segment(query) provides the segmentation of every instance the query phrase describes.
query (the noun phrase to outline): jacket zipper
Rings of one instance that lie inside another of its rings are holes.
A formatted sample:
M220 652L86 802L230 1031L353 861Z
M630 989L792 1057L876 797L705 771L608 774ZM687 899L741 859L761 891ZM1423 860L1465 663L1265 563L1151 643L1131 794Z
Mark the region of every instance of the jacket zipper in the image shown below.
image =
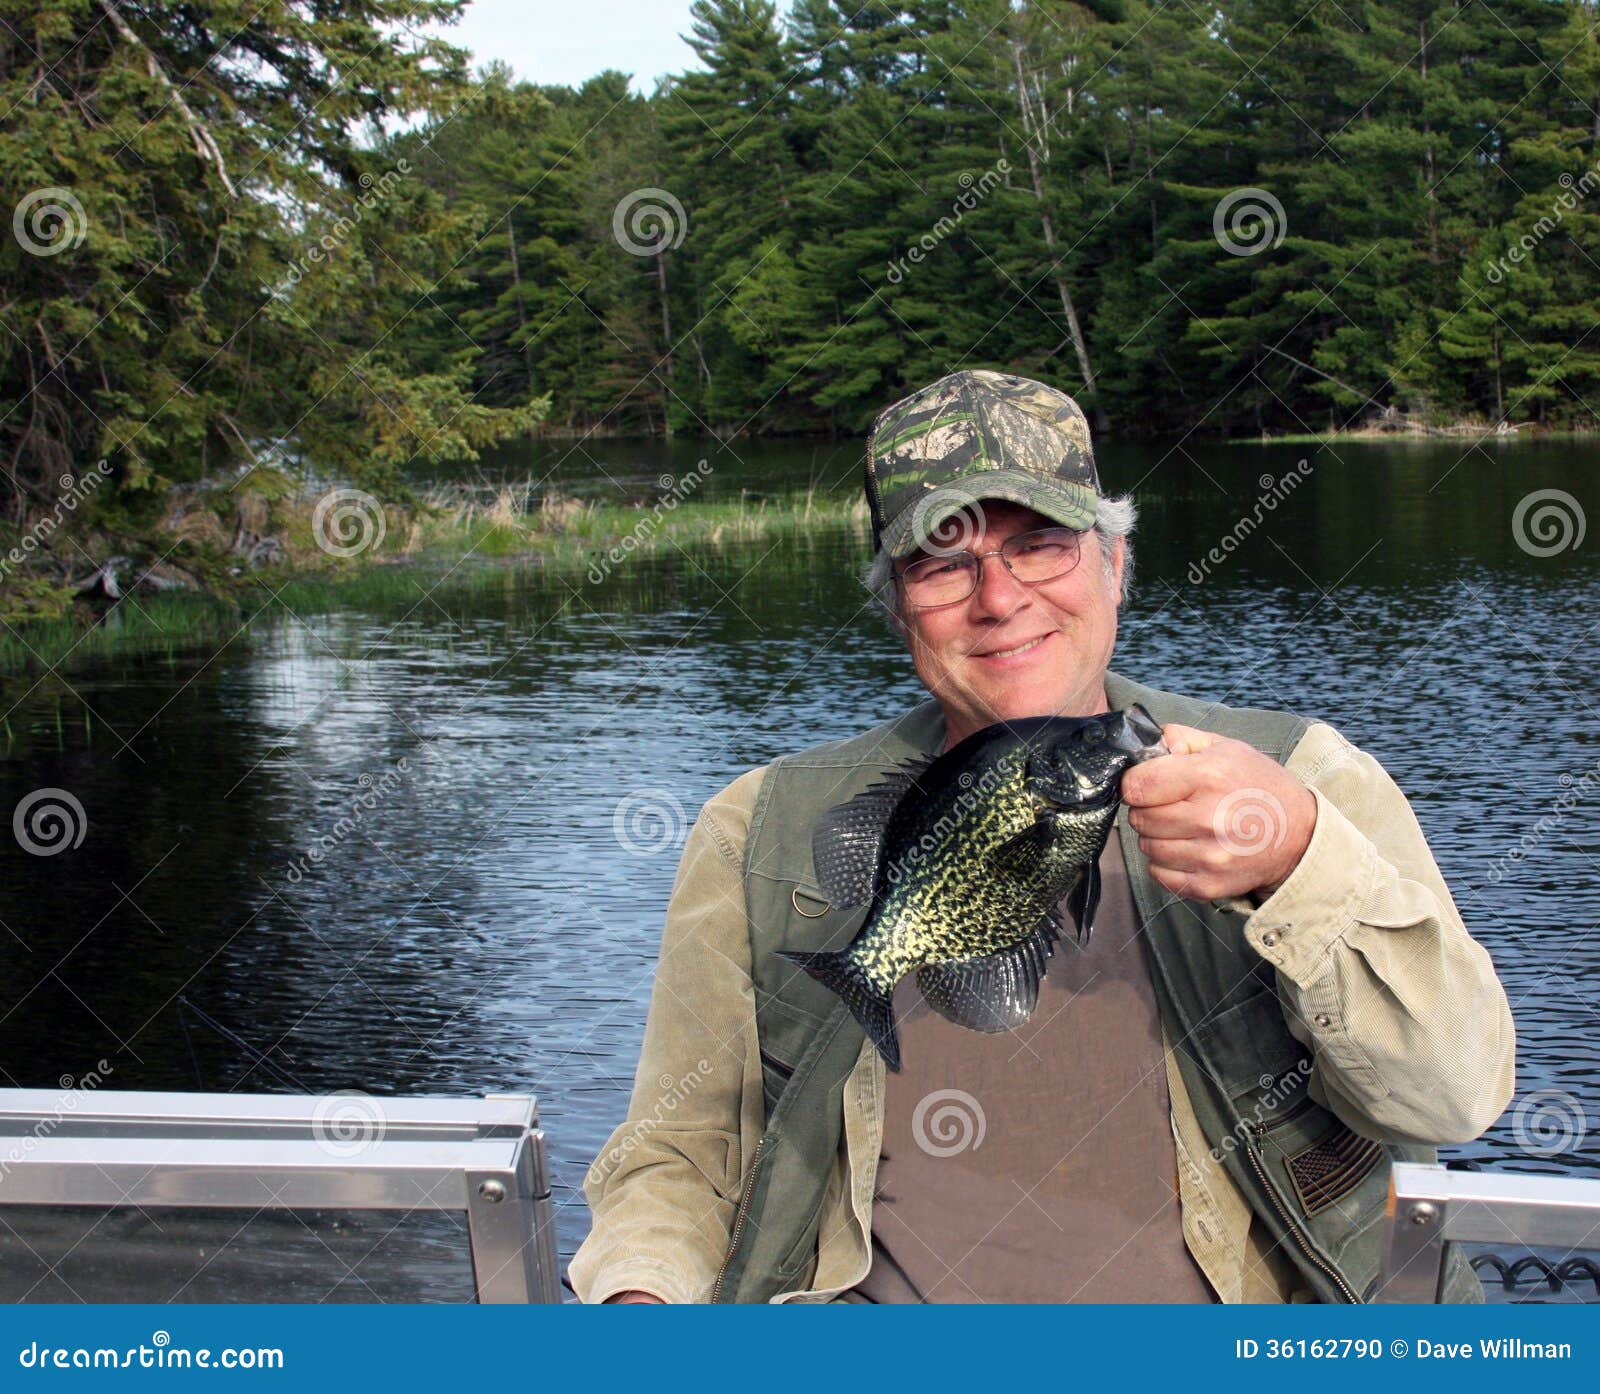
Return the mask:
M1262 1186L1287 1229L1295 1238L1302 1252L1331 1279L1349 1303L1360 1305L1360 1298L1331 1265L1324 1261L1313 1251L1307 1238L1280 1201L1271 1184L1256 1148L1246 1147L1246 1152ZM1259 1146L1264 1145L1266 1132L1265 1125L1257 1124L1254 1128Z
M710 1300L714 1305L719 1299L727 1269L735 1253L746 1217L754 1186L759 1159L765 1140L764 1136L757 1143L752 1155L739 1207L731 1234L728 1252L713 1287Z

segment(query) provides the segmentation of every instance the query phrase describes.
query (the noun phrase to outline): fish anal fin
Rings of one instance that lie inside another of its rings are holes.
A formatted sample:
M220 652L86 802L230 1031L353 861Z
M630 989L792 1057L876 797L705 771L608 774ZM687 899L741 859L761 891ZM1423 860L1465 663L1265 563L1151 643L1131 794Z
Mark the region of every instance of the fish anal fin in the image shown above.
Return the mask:
M1058 922L1051 915L1030 935L1005 949L976 959L939 962L923 966L916 974L917 986L930 1007L950 1022L987 1034L1013 1030L1025 1023L1036 1008L1040 984L1058 936Z

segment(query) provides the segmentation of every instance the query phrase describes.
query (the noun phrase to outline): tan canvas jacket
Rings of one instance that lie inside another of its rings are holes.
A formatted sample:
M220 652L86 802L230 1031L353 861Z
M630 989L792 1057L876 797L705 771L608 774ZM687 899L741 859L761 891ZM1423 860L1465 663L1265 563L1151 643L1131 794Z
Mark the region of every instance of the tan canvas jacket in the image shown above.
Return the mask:
M1239 900L1248 941L1275 969L1290 1031L1315 1051L1310 1094L1358 1132L1378 1140L1442 1143L1471 1140L1496 1120L1514 1093L1514 1028L1508 1004L1487 953L1467 932L1405 797L1379 764L1324 723L1313 723L1285 765L1315 794L1318 815L1312 839L1296 871L1260 906ZM764 770L749 771L707 802L688 836L667 913L658 968L629 1112L589 1170L585 1186L594 1225L570 1265L570 1281L583 1302L599 1302L626 1289L643 1289L671 1302L706 1301L725 1257L745 1169L765 1122L741 871L744 842ZM1197 1124L1168 1040L1166 1058L1183 1230L1188 1246L1222 1302L1308 1301L1292 1262L1275 1250ZM863 1279L870 1261L871 1203L882 1134L884 1065L866 1042L844 1091L845 1137L825 1198L812 1287L780 1294L773 1301L827 1301Z

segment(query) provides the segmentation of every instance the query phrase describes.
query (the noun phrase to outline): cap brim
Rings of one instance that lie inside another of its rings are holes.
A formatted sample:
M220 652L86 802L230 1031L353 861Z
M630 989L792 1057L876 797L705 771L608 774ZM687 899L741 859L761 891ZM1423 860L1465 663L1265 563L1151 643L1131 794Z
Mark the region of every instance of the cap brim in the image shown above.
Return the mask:
M899 511L883 530L879 546L890 556L899 557L924 546L943 522L963 510L988 500L999 500L1028 507L1059 525L1085 530L1093 526L1097 516L1097 495L1092 487L1066 480L1048 480L1026 470L985 470L938 486Z

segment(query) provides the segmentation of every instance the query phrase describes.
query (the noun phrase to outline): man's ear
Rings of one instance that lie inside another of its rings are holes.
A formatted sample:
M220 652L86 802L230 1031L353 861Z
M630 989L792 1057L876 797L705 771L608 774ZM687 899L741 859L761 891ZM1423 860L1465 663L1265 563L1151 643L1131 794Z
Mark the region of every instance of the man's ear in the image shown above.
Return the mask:
M1113 586L1113 594L1115 606L1119 609L1122 603L1122 584L1124 565L1124 548L1125 538L1119 535L1115 537L1113 547L1112 566L1114 579Z

